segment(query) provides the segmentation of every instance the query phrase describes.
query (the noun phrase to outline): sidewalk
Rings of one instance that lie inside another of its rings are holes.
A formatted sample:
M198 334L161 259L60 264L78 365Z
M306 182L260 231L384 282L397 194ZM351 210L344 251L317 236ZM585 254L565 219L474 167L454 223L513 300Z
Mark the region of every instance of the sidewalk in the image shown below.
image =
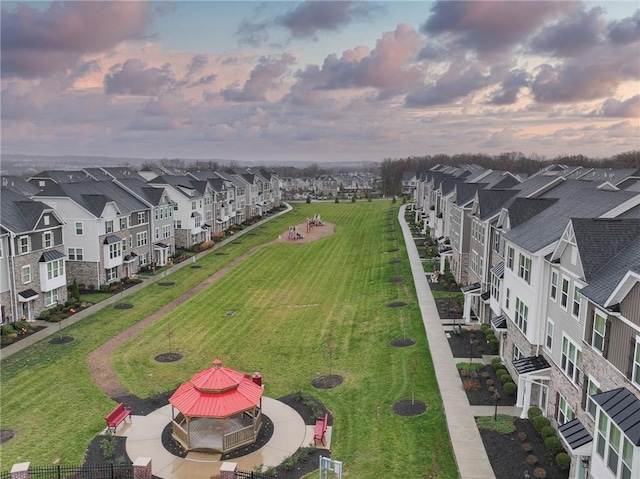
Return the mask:
M474 418L474 414L461 384L455 362L440 319L435 301L431 293L419 254L408 225L404 217L406 206L400 207L398 219L402 229L420 308L438 383L444 407L450 436L461 479L495 479L495 475L491 466Z
M61 328L63 329L70 326L95 313L106 307L122 301L122 299L141 290L145 287L165 278L172 273L192 264L202 257L215 251L221 246L247 233L253 229L281 215L291 211L292 207L288 203L284 203L287 208L279 212L240 231L216 244L214 248L198 253L189 259L177 264L154 276L145 278L143 282L96 304L65 319L57 323L51 323L37 320L31 324L47 326L45 328L0 350L0 360L4 359L21 350L59 332Z

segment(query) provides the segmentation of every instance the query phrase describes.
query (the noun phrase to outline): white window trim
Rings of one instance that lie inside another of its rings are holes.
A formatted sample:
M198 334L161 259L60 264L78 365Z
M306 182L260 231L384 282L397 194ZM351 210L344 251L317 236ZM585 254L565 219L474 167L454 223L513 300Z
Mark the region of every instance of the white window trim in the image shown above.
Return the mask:
M640 389L640 335L637 335L635 339L636 339L632 376L631 383L638 389Z
M559 289L558 287L558 283L560 276L558 272L554 270L552 270L551 274L550 287L549 296L551 300L557 303L558 301L558 293ZM554 275L555 277L555 283L554 280ZM554 287L555 289L555 294L554 291Z
M589 384L593 384L596 388L596 390L600 390L600 384L589 376L586 392L585 410L586 414L590 417L595 421L596 418L598 405L591 399L591 395L589 393ZM595 411L594 415L590 414L589 407L592 403Z
M84 226L83 222L75 222L75 226L74 227L75 233L77 236L81 236L84 235Z
M581 302L580 298L581 298L580 292L581 288L578 285L578 284L574 282L570 303L571 303L571 307L570 309L571 315L574 319L579 320L580 316L581 308ZM578 303L577 301L578 309L578 315L574 314L574 307L576 299L576 290L578 294Z
M548 351L552 351L553 347L555 331L555 325L554 321L549 318L547 320L547 324L545 328L545 335L544 346ZM551 326L551 345L546 344L548 343L547 339L549 338L549 326Z
M578 344L576 344L568 335L564 334L562 335L561 354L561 359L560 368L562 372L571 382L577 389L582 375L582 351ZM564 346L565 338L567 341L567 351L566 355L567 361L565 366L562 365L562 357L565 356ZM574 360L571 360L569 353L571 344L573 344L576 352ZM573 364L573 371L571 377L567 371L569 363ZM580 360L578 362L578 352L580 356ZM578 377L576 379L576 372L578 373Z
M566 311L568 311L569 305L571 302L570 294L571 290L571 279L563 275L561 278L560 285L559 295L560 299L560 306ZM563 295L564 293L563 286L565 279L567 282L567 299L566 304L562 304Z
M32 282L33 278L32 279L31 265L23 265L21 269L21 280L22 284L28 284ZM25 281L25 271L29 272L28 273L28 279L29 280Z
M592 329L591 334L591 346L594 351L601 356L604 356L605 343L606 339L607 329L607 314L602 313L598 309L594 309L594 316ZM604 333L602 336L602 350L598 349L595 345L596 327L596 318L599 317L604 320Z
M559 399L557 421L559 426L572 420L575 416L575 412L571 406L568 400L561 394L558 395ZM560 422L561 413L564 418L564 421ZM562 406L563 402L565 406L563 410ZM570 415L566 413L570 411Z

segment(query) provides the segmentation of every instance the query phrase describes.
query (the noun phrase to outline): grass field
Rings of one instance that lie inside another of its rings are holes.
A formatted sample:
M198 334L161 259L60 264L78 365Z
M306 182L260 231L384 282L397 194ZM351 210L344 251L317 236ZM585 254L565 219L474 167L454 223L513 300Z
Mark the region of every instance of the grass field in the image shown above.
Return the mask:
M173 389L219 357L225 365L244 371L261 371L268 396L277 397L296 391L307 391L322 400L334 414L333 457L344 462L345 471L352 477L456 478L458 474L446 429L445 417L406 260L399 264L392 261L406 257L404 244L393 237L402 237L396 224L397 207L389 202L297 204L293 212L256 228L256 235L245 235L219 249L225 256L210 254L199 260L202 269L183 268L169 278L177 284L170 289L152 285L126 299L136 307L116 312L110 307L64 331L75 338L74 343L54 346L44 342L1 361L2 427L18 430L18 437L0 447L1 469L9 469L13 463L28 460L37 465L81 462L85 446L103 427L105 413L114 406L90 381L85 356L105 340L185 292L249 248L277 237L291 225L319 212L325 222L336 223L336 234L309 244L271 244L258 251L219 280L120 347L111 362L128 390L143 398ZM429 405L426 414L411 418L395 416L390 409L395 402L413 395ZM333 390L315 390L310 383L315 376L329 373L331 355L331 373L343 375L345 382ZM175 363L156 363L153 356L168 351L167 326L172 325L172 350L182 352L184 359ZM391 348L389 341L405 334L418 340L415 347ZM386 304L399 301L409 303L405 308L388 308ZM389 283L388 278L404 276L404 283ZM233 317L224 315L227 310L237 311Z

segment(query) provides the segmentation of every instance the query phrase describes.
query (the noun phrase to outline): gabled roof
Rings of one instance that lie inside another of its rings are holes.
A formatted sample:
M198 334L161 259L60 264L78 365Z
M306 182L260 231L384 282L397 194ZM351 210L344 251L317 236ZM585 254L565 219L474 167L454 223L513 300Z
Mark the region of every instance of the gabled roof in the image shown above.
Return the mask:
M36 194L41 190L38 187L20 177L12 175L7 175L1 177L1 187L9 189L25 196L30 196Z
M49 179L56 183L70 183L75 182L90 181L95 180L89 174L81 170L46 170L32 176L28 179Z
M459 206L463 206L473 200L475 195L476 191L486 188L488 186L487 183L458 183L455 185L456 193L456 199L455 204Z
M552 205L558 200L554 198L515 198L508 208L509 224L511 229L515 228Z
M536 252L559 240L570 218L585 218L598 217L633 197L633 193L618 191L605 191L583 186L583 188L573 191L525 222L505 233L504 238L529 252Z
M39 201L32 200L10 189L1 188L2 208L0 208L0 223L3 228L16 234L30 232L36 229L39 219L45 211L50 211L54 214L50 207Z
M146 201L153 206L158 206L161 202L165 190L161 188L155 188L147 185L146 181L142 180L137 177L133 177L129 178L122 178L117 180L116 184L122 185L127 190L131 192Z
M402 176L402 181L409 181L415 178L416 177L416 173L412 171L403 171Z
M126 214L147 209L146 205L134 196L111 181L88 181L84 182L61 184L56 184L37 194L34 198L40 197L45 198L65 197L70 199L97 217L101 216L107 203L111 202L115 203L118 209L121 214Z
M137 172L126 167L102 167L101 169L113 179L137 179L141 181L146 181L145 178L138 174Z
M604 392L592 396L592 398L621 430L627 436L634 446L640 446L640 400L625 388L620 388L613 390Z
M478 215L480 219L484 220L500 212L501 209L506 202L516 195L517 191L513 190L497 190L494 189L490 190L478 190L476 194L478 202Z
M188 176L182 176L162 175L164 176L159 176L147 182L150 184L166 185L170 186L186 198L190 199L199 198L202 194L198 189L198 181ZM200 196L190 196L184 189L192 190Z
M640 219L577 218L573 218L571 222L583 269L587 283L606 264L633 243L640 238Z

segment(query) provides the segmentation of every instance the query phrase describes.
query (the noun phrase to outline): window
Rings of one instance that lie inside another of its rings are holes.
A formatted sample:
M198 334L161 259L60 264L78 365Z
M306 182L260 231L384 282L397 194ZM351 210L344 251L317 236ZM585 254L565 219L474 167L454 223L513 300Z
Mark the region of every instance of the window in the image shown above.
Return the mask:
M556 271L552 271L551 277L550 296L552 300L556 301L557 297L558 283L558 274Z
M199 227L201 224L201 216L196 216L195 218L194 216L195 223L195 227Z
M159 220L160 216L160 208L155 208L154 212L155 214L155 219L156 221Z
M173 203L173 209L174 211L178 211L178 207L179 208L177 201L176 203Z
M83 259L83 248L68 248L68 258L69 260L73 260L82 261Z
M512 270L513 270L514 264L514 250L512 247L508 247L507 252L507 267Z
M531 261L531 259L524 255L520 254L519 257L519 267L518 276L524 279L528 283L530 283Z
M145 212L138 212L137 216L138 220L138 224L143 224L147 222Z
M29 237L27 236L20 236L18 240L18 244L19 254L24 254L29 252L30 250L30 244Z
M478 274L478 253L474 250L472 250L470 263L470 267L473 272L477 274Z
M561 359L561 368L563 371L572 382L577 385L579 383L581 363L581 351L576 344L571 341L567 336L563 336L562 352Z
M177 229L181 229L181 220L174 220L174 228Z
M157 241L160 237L160 229L156 227L155 230L155 238Z
M144 266L148 264L148 254L146 253L139 255L139 258L140 266Z
M596 452L603 460L605 456L606 444L606 440L608 425L608 419L606 415L600 411L598 421L598 428L597 437Z
M108 220L106 221L105 222L105 229L106 233L111 233L114 231L113 220Z
M500 253L500 243L501 237L498 231L495 231L494 233L493 244L493 250L499 253Z
M514 344L512 346L512 361L515 361L520 359L524 356L523 355L520 349Z
M559 425L565 424L567 422L571 421L574 417L574 411L564 397L560 394L559 399L558 412L557 421Z
M105 270L106 274L106 280L107 282L111 282L117 279L118 278L117 273L117 267L112 267L114 268L109 268Z
M48 215L44 215L43 218L44 225L46 226L50 225L50 216Z
M562 307L566 309L567 307L568 301L569 281L567 278L563 278L562 281L561 299L561 303Z
M636 386L640 386L640 336L636 336L635 350L634 359L632 368L632 380Z
M81 222L76 222L75 225L75 234L78 235L83 235L83 223Z
M619 457L620 448L620 444L621 434L619 428L611 421L609 431L609 442L607 462L607 467L614 473L612 474L617 474Z
M516 298L515 322L519 329L525 334L527 333L528 313L528 306L522 301L518 298Z
M64 274L64 262L62 258L47 263L47 278L50 280L60 277Z
M548 319L546 327L546 332L545 345L550 351L552 348L553 343L554 327L554 323L552 320Z
M625 437L623 439L622 455L621 470L621 479L631 479L631 470L633 461L634 449L633 444Z
M30 265L26 265L21 268L21 276L22 282L23 284L27 284L31 282L31 267Z
M604 355L605 349L606 323L606 318L597 312L595 312L594 317L593 327L592 342L592 347Z
M120 230L124 230L127 229L128 225L127 217L123 217L121 218L120 219Z
M580 288L574 285L574 290L572 306L572 315L577 318L579 318L580 310Z
M505 309L509 309L510 305L510 289L508 288L506 288L505 303Z
M211 210L207 210L205 213L205 221L209 221L213 219L212 218L213 212Z
M53 246L53 233L50 231L48 231L43 233L43 248L49 248Z
M44 298L45 306L51 306L57 303L59 299L59 289L57 288L55 289L50 291L44 292Z
M4 240L0 239L0 258L4 257L3 256L3 241Z
M192 201L191 205L192 209L192 210L196 210L197 206L197 202L196 201Z
M122 254L122 244L121 242L117 242L109 245L109 255L110 259L113 259L121 256Z
M498 276L494 275L492 275L491 286L491 297L492 297L497 301L499 301L500 297L500 285L501 281Z
M587 413L595 420L596 414L597 406L595 402L591 396L597 394L599 391L599 384L595 382L592 378L589 378L586 389L585 408Z
M137 236L137 245L138 247L143 246L148 244L148 240L147 233L146 231L138 233L137 232L136 238Z
M164 225L162 228L162 238L167 238L171 236L171 226L169 225Z

